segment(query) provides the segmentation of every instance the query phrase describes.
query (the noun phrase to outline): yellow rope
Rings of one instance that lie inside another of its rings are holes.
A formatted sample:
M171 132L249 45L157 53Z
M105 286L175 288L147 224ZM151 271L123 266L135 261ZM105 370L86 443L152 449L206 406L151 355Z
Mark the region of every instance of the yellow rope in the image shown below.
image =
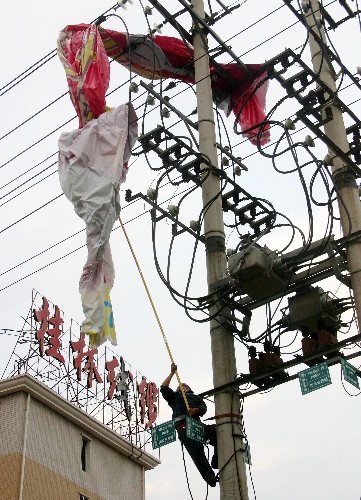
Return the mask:
M156 309L149 290L141 269L124 226L119 216L119 221L126 239L134 260L141 278L149 300L155 316L163 338L168 353L171 361L171 363L175 364L168 342L166 337L161 323ZM175 373L187 410L188 411L190 409L188 401L179 376L178 371L175 372Z

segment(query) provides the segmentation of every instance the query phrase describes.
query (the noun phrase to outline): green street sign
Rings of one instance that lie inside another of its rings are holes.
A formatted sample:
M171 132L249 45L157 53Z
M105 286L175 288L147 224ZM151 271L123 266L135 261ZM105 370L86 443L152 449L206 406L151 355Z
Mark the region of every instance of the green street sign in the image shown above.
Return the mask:
M163 446L175 441L176 439L176 433L174 424L173 420L162 423L151 429L152 441L152 448L155 449Z
M204 444L205 440L204 435L204 427L203 423L197 420L193 419L189 417L186 417L186 434L189 438Z
M356 369L353 365L342 359L341 360L341 364L342 372L344 379L358 389L360 389L359 382L357 374Z
M328 385L332 384L328 366L326 362L324 362L316 365L300 372L298 374L302 395L312 392Z
M245 449L245 456L244 460L246 464L251 465L252 465L251 459L251 455L250 448L249 444L247 442Z

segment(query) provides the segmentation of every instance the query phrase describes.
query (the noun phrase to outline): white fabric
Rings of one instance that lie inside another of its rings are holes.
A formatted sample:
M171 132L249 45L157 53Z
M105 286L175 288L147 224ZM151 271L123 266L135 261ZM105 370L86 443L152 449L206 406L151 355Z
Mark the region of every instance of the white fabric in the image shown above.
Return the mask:
M105 289L111 290L114 280L114 268L109 243L110 233L120 212L119 195L119 185L125 180L128 168L127 163L132 148L137 138L137 118L132 105L121 105L88 122L84 128L64 133L59 138L59 157L58 168L61 187L67 198L73 203L75 212L86 222L86 229L88 256L80 279L79 286L85 318L80 330L91 335L92 343L98 345L106 339L102 337L104 318Z

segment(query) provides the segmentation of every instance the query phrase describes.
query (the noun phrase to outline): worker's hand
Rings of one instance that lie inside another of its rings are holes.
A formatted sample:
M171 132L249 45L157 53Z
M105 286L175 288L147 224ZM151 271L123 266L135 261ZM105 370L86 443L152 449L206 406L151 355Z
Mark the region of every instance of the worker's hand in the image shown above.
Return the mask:
M188 415L193 418L194 417L198 416L200 413L200 409L198 408L190 408L188 411Z
M177 370L177 365L174 363L172 363L171 366L171 372L173 376L174 374Z

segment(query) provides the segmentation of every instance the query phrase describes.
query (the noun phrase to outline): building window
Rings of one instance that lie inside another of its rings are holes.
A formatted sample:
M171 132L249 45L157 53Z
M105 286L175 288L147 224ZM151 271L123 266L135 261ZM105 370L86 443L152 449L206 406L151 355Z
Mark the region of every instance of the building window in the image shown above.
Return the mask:
M83 436L82 435L81 452L81 467L83 471L87 471L89 467L89 451L90 441L87 437ZM87 500L85 496L84 498L86 500Z

